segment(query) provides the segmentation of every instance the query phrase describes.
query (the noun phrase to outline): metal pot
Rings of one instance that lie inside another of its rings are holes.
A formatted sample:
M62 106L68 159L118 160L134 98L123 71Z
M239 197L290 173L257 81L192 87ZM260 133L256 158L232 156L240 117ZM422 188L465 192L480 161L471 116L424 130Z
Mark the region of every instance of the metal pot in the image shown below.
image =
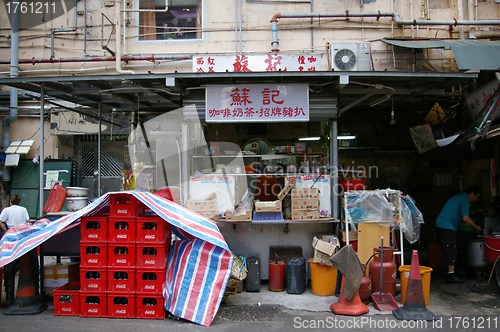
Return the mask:
M484 267L488 265L485 254L485 248L483 239L475 239L467 242L467 253L466 251L467 261L468 265L472 267Z
M79 210L85 207L88 203L88 197L70 197L66 198L66 204L67 210L72 212L75 211Z
M67 191L66 196L69 197L88 197L89 188L77 187L67 187L66 190Z

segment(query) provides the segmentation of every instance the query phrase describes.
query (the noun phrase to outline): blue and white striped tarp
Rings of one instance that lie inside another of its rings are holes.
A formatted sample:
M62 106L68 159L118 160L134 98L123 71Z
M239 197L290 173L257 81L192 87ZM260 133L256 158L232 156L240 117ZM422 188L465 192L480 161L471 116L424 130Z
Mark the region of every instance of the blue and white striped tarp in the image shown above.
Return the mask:
M163 288L166 309L174 315L201 325L210 326L217 312L230 276L233 262L233 257L223 237L214 221L161 197L147 192L128 191L105 194L86 207L80 210L53 221L43 219L30 226L26 225L17 226L9 230L0 241L0 267L5 265L15 260L44 242L51 237L79 225L81 216L95 215L107 211L109 207L110 196L114 194L127 194L132 195L167 222L171 224L174 232L181 240L175 241L170 251L167 263L166 281Z

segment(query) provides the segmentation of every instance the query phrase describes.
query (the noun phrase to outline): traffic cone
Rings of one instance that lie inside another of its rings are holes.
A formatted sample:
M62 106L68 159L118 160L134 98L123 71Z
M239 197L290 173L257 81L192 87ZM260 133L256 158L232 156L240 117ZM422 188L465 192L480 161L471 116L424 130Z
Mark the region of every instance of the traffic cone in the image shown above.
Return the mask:
M420 268L417 250L413 250L409 277L407 285L406 297L404 305L392 311L393 315L400 320L424 320L429 321L436 320L437 316L427 309L425 305L422 280L420 272Z
M358 291L352 301L350 301L342 295L344 286L344 282L345 276L342 276L342 280L339 300L331 305L330 308L335 314L343 315L356 316L369 312L369 308L361 301L360 296Z
M21 315L38 314L47 308L47 304L43 303L38 303L35 290L35 285L32 268L30 253L27 253L22 256L17 292L13 305L9 306L4 312L5 315Z

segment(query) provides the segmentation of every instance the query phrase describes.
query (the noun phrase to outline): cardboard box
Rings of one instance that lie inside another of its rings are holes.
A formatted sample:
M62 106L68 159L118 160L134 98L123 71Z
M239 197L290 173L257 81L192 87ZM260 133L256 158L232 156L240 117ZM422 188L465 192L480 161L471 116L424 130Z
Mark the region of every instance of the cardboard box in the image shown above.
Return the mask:
M349 231L349 241L356 241L358 239L358 235L357 231ZM345 230L341 230L342 242L345 243L346 241L346 232Z
M236 215L232 213L234 212L228 211L226 213L226 222L245 221L252 221L252 210L248 210L242 215Z
M324 264L328 266L332 266L332 264L329 259L329 258L335 254L340 245L339 246L338 240L334 243L328 243L319 239L315 236L313 239L312 245L314 249L314 253L313 262L321 264Z
M71 263L53 264L44 266L44 287L50 288L54 288L61 287L70 282L79 282L79 267L80 263L76 262L75 263Z
M258 212L281 212L282 210L282 203L281 199L276 201L255 201L255 211Z
M295 178L290 178L289 182L287 183L283 189L278 195L278 199L281 201L282 201L289 191L290 191L297 181L297 179Z
M187 200L186 203L186 207L191 210L194 211L200 212L200 211L204 212L208 211L212 211L216 212L217 210L217 201L215 200Z
M215 221L218 221L219 219L219 215L217 211L195 211L195 212Z
M296 210L292 211L292 221L308 221L319 220L320 218L320 212L317 210Z
M319 189L317 188L303 188L301 189L292 189L292 193L291 194L292 200L295 199L319 199Z
M318 210L319 212L319 199L292 199L292 210Z

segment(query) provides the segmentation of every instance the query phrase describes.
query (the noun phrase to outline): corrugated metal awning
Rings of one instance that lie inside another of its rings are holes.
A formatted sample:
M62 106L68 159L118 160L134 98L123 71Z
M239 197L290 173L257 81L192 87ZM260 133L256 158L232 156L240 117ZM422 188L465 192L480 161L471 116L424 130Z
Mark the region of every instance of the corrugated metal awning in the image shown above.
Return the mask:
M459 70L469 70L478 67L482 70L498 70L500 67L500 42L494 41L460 40L453 40L431 39L419 40L413 39L409 40L395 39L382 39L380 40L388 44L400 47L417 49L440 48L447 49L452 51L458 66Z

